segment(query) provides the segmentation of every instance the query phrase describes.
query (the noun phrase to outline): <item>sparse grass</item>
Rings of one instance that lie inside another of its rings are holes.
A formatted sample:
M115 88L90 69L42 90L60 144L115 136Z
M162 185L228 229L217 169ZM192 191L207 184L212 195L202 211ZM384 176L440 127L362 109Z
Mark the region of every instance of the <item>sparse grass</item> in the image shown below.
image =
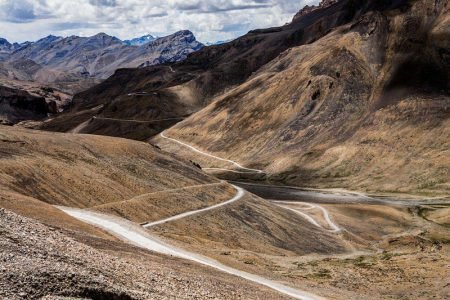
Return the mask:
M326 269L320 269L320 270L314 273L308 275L307 277L313 279L330 279L332 278L330 270Z
M392 253L390 253L386 251L384 251L381 256L381 259L384 260L389 260L395 255Z
M373 266L373 262L369 262L367 257L363 256L361 256L354 260L354 265L358 267L365 268L371 268L369 267Z

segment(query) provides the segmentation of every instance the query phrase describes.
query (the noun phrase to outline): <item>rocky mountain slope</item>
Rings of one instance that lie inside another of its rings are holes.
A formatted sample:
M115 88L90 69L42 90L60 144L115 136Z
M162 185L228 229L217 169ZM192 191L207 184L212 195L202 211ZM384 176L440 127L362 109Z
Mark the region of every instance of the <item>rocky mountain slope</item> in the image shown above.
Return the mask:
M82 90L109 77L119 68L133 68L183 60L188 54L198 50L204 46L198 42L190 31L181 31L171 35L153 40L147 38L147 42L139 45L130 43L125 43L114 37L101 33L91 37L83 37L73 36L64 38L53 36L49 36L36 42L16 47L10 46L8 55L3 55L2 69L6 70L9 78L50 84L64 88L69 91L77 91Z
M284 299L282 294L188 261L150 252L122 242L108 233L71 217L53 205L77 207L84 211L107 214L108 221L115 216L135 222L133 226L143 230L138 224L159 220L181 213L215 205L232 197L236 192L231 186L204 173L193 163L172 156L149 144L123 139L90 135L50 133L5 126L0 126L0 258L0 296L9 299L55 299L59 297L137 299L208 298ZM325 205L342 231L334 232L310 223L299 211L284 208L246 192L240 200L221 207L151 227L145 232L167 243L209 257L231 267L331 298L342 299L360 299L362 295L370 295L367 299L416 298L422 295L444 300L448 292L444 275L448 264L448 229L422 218L420 213L411 213L416 207L395 207L358 204L342 205ZM443 210L427 205L426 217L438 221ZM325 226L326 222L321 213L305 209L310 216ZM293 202L292 207L306 205Z
M212 104L168 131L170 135L222 157L231 157L246 165L266 170L270 179L299 185L347 187L353 189L448 195L450 188L450 160L448 154L448 143L450 139L450 25L450 5L448 1L341 1L327 8L319 8L298 17L298 21L339 6L365 12L347 24L333 28L327 35L307 45L291 48L263 67L244 83L215 98Z
M2 38L0 38L0 60L2 60L9 56L12 52L20 48L21 46L20 44L16 43L10 44L6 39Z

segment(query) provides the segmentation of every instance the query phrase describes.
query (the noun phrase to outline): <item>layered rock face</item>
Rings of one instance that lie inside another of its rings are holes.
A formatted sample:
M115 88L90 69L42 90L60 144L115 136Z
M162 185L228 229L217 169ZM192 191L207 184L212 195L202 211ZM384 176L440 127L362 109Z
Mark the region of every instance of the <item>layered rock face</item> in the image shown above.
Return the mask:
M4 124L12 124L26 120L38 120L46 118L50 114L56 114L58 109L55 101L47 101L44 97L33 95L23 90L0 86L0 122Z

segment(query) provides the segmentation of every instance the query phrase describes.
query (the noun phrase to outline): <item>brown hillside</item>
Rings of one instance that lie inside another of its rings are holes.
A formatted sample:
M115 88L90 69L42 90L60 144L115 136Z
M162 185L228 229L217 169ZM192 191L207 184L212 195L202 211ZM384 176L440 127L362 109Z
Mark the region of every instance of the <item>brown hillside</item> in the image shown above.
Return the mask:
M254 167L264 168L272 179L298 185L347 187L351 189L448 194L450 183L449 143L450 139L450 66L448 53L450 48L449 2L413 1L408 8L371 11L354 22L336 29L323 38L311 44L290 49L265 66L248 81L216 99L211 105L168 131L169 135L220 156L233 159Z

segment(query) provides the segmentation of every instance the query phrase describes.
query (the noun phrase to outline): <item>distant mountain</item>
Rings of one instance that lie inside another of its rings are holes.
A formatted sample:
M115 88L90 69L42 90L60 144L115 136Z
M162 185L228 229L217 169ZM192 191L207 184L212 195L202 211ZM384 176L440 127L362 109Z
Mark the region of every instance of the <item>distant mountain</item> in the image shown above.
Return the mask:
M168 36L155 39L151 36L146 36L133 40L124 42L115 37L102 33L89 37L72 36L68 37L60 37L51 35L32 43L16 44L12 45L3 38L0 42L0 68L8 71L0 73L14 80L33 81L45 84L50 84L70 92L83 90L109 77L119 68L134 68L184 60L189 54L200 49L205 46L198 42L191 31L181 31ZM139 47L138 43L145 43Z
M228 39L230 40L219 41L213 42L209 42L205 43L206 46L210 46L221 45L227 43L228 43L234 40L235 39Z
M4 38L0 38L0 51L10 51L11 44L5 39Z
M25 45L25 43L23 44L14 43L12 44L7 40L3 38L0 38L0 55L3 54L9 54ZM0 59L1 61L1 56Z
M10 55L15 51L29 44L29 42L21 43L23 44L16 43L12 43L12 44L7 40L3 38L0 38L0 65L1 67L1 62L9 58ZM0 69L0 75L2 73Z
M141 37L123 41L123 42L125 45L134 46L141 46L148 43L153 41L157 39L158 38L153 36L149 34Z
M187 30L183 30L169 36L156 39L155 41L148 43L142 46L127 59L134 65L138 62L140 62L139 67L144 67L161 64L169 62L178 62L186 59L188 55L203 48L203 44L197 41L193 33Z

